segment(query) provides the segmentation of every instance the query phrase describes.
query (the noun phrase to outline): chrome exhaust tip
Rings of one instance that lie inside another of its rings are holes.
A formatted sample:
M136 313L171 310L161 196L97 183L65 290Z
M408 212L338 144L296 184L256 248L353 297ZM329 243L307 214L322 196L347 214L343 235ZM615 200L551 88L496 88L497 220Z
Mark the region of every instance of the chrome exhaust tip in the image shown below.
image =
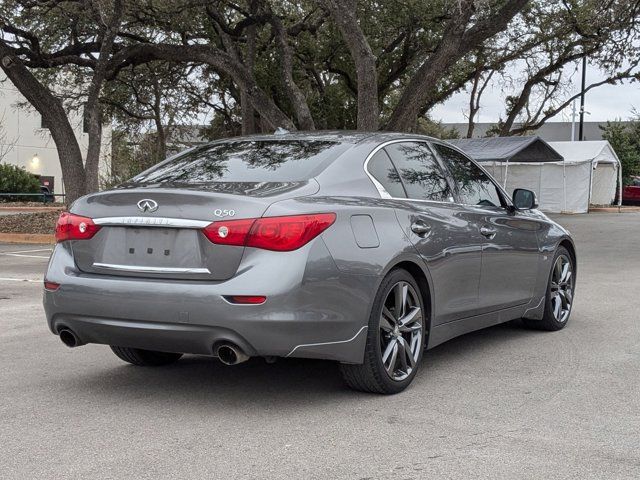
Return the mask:
M76 335L74 332L69 329L65 328L59 331L59 336L61 341L68 347L72 348L84 345Z
M250 357L243 352L240 348L234 345L230 344L223 344L217 348L216 354L219 359L223 364L228 365L235 365L247 361Z

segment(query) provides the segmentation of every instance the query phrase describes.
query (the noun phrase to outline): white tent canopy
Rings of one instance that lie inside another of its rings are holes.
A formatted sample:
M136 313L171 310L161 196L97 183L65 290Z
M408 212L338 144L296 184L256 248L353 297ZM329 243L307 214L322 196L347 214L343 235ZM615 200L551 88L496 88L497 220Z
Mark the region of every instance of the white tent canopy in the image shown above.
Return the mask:
M601 141L581 141L549 142L550 145L564 157L566 162L575 162L590 161L592 165L592 172L590 186L590 196L589 205L610 205L616 197L616 187L622 188L622 170L620 161L611 145L605 140ZM618 195L618 204L622 196Z
M566 141L564 142L549 142L549 146L563 156L565 161L545 162L483 162L483 166L500 182L504 185L507 192L511 194L515 188L526 188L536 192L541 210L550 212L586 213L591 205L610 205L615 198L617 185L621 185L621 168L619 159L608 141Z

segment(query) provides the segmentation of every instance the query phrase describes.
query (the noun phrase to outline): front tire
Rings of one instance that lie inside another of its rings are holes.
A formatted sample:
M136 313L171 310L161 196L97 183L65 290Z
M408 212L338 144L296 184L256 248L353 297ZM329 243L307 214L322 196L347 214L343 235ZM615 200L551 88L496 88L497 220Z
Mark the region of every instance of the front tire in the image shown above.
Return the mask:
M174 363L182 357L182 354L178 353L160 352L126 347L110 346L111 349L115 355L125 362L138 366L161 366Z
M426 314L422 295L418 284L410 273L402 269L395 269L388 274L382 282L374 300L372 311L370 316L363 364L341 364L340 369L347 384L353 389L372 393L393 394L401 392L413 381L421 361L424 348Z
M544 315L542 320L535 320L523 319L524 324L530 328L549 331L556 331L565 327L568 322L572 310L575 284L575 267L573 259L569 251L564 247L559 247L554 256L552 267L549 277L545 302L545 306Z

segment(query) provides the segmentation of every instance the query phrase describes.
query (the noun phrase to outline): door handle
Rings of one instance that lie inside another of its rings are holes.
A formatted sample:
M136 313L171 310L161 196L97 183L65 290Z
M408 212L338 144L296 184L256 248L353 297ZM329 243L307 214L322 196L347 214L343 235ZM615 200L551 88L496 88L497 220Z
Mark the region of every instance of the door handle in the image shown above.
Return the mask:
M482 226L480 229L480 233L484 236L490 239L491 239L496 235L497 231L493 228L486 226Z
M419 221L412 224L411 227L412 232L420 236L424 236L425 235L431 231L431 226L428 225L422 222Z

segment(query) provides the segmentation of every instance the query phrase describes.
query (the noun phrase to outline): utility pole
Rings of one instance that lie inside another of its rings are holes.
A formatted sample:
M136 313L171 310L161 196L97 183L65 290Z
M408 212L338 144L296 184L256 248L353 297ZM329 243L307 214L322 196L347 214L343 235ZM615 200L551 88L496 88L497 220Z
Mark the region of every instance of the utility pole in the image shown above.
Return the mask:
M571 119L572 117L571 126L571 142L575 141L575 136L576 116L576 103L575 98L572 102L572 112Z
M585 54L582 58L582 81L581 85L580 106L579 131L579 135L578 140L583 142L584 138L583 136L585 105L585 99L586 77L586 73L587 59Z

